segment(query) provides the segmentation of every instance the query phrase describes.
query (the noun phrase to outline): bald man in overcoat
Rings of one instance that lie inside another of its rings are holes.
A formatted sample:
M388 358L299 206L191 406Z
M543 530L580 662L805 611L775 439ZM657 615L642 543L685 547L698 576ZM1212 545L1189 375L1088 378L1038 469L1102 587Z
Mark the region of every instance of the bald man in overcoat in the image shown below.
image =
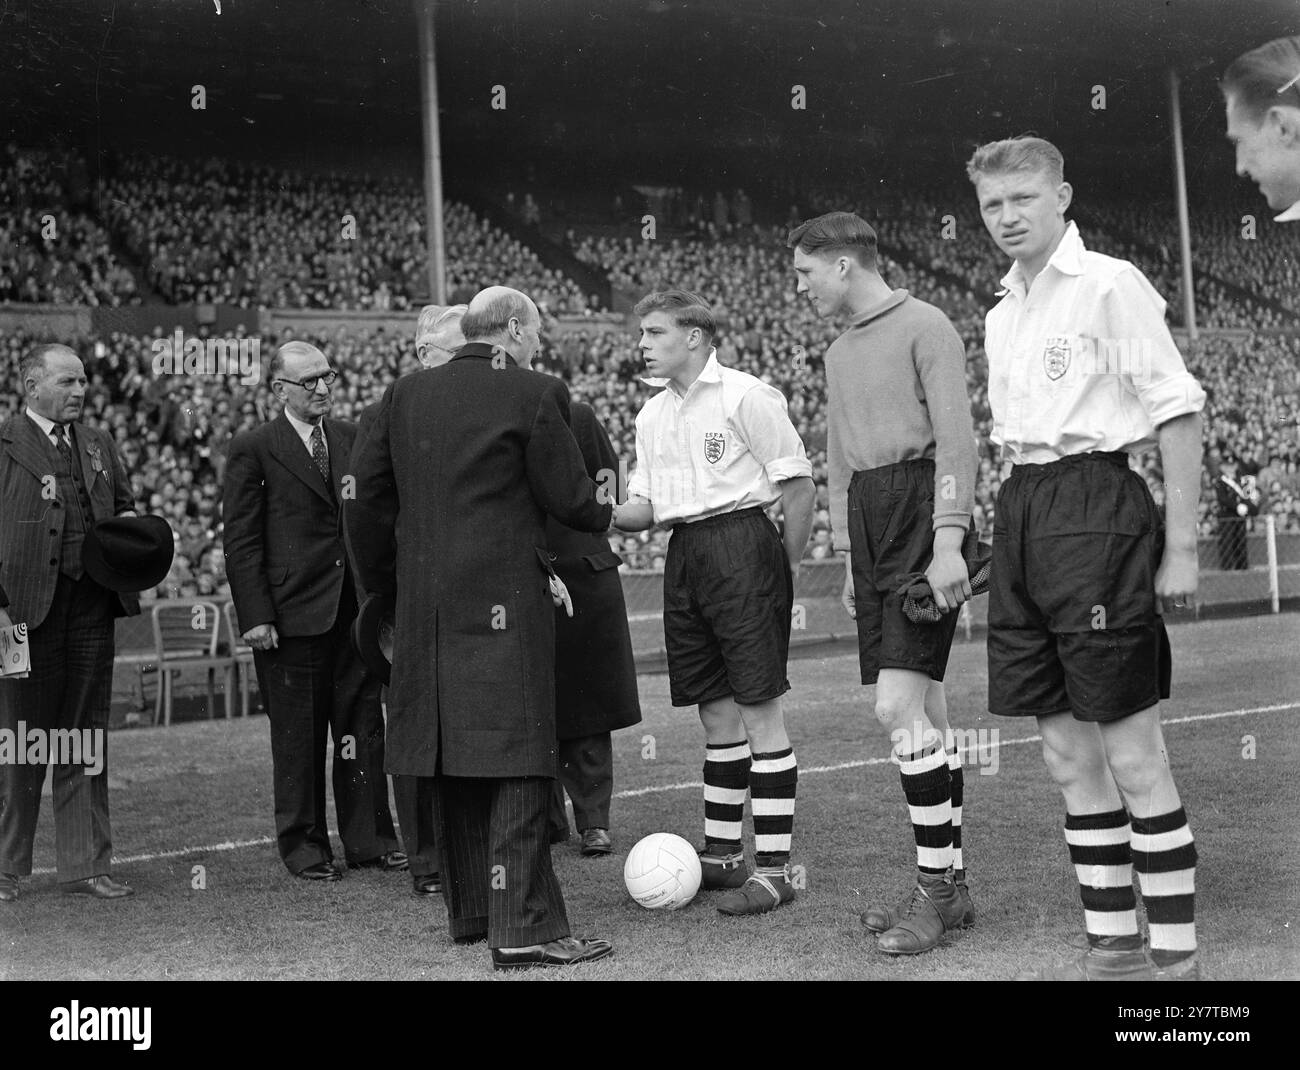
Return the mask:
M467 342L446 365L405 375L390 386L354 459L356 499L345 504L344 516L361 586L371 595L396 597L394 648L388 705L389 773L434 778L441 831L443 884L453 938L463 943L486 939L496 969L573 965L609 955L609 942L572 938L563 898L551 864L546 814L557 765L554 681L555 631L545 523L548 514L581 531L607 531L612 509L601 502L569 426L569 395L562 381L527 369L540 344L540 317L533 301L515 290L495 286L475 296L461 324Z

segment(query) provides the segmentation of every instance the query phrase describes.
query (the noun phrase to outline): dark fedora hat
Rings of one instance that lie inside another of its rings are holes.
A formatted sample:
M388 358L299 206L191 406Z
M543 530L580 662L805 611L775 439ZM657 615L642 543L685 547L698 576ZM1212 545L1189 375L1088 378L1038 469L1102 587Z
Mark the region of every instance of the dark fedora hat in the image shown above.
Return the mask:
M353 644L366 667L386 685L390 682L391 667L394 644L394 630L395 598L390 595L371 595L361 605L352 628Z
M164 579L170 570L174 554L174 534L167 520L157 516L130 517L116 516L97 521L85 535L82 551L82 563L86 572L104 587L116 592L139 592L154 587Z

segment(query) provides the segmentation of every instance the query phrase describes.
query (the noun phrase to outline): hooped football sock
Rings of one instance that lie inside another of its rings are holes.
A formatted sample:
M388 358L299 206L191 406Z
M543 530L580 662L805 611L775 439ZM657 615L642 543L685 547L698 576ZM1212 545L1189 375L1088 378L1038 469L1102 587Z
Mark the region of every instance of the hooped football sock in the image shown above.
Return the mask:
M1114 811L1092 814L1066 814L1065 836L1078 879L1089 942L1095 946L1103 945L1119 950L1130 950L1141 946L1136 917L1136 898L1132 883L1133 866L1130 851L1130 826L1127 812L1122 808Z
M1169 813L1142 818L1134 816L1132 820L1131 856L1147 915L1151 956L1157 966L1166 967L1191 956L1197 949L1194 915L1194 885L1197 851L1182 807Z
M719 854L735 854L741 852L744 802L749 783L751 756L748 742L743 740L737 743L707 744L703 774L704 786L705 832L706 850Z
M756 864L760 872L768 870L781 870L789 862L796 797L798 772L792 748L788 747L779 751L754 754L748 777L755 834Z
M918 870L924 875L946 875L953 861L951 782L948 758L942 745L936 743L912 755L899 757L900 777L912 822L916 844Z
M950 786L952 841L954 878L960 881L965 877L962 850L962 823L964 784L964 777L961 757L955 744L948 755Z

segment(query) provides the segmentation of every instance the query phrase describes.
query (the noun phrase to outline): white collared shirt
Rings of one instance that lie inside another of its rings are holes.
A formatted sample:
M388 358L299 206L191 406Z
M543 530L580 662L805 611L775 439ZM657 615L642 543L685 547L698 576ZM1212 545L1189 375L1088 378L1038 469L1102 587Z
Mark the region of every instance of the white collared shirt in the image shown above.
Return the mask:
M322 440L325 444L326 455L328 458L328 444L323 429L323 420L318 424L307 423L298 418L287 407L283 410L291 425L303 443L308 453L314 456L311 439L315 428L321 426Z
M1300 201L1297 201L1280 214L1274 217L1274 222L1288 222L1300 220Z
M55 422L27 407L25 410L28 417L34 421L41 429L49 440L52 446L54 441L52 436L54 429L58 426ZM69 444L71 448L71 436L70 425L63 425L67 431Z
M986 340L989 368L988 398L993 418L992 439L1003 447L1003 458L1017 464L1053 462L1063 457L1093 451L1141 451L1157 443L1157 427L1178 416L1202 410L1206 394L1187 369L1163 319L1165 301L1132 263L1087 250L1073 221L1028 293L1019 262L1001 279L1007 294L986 315Z
M813 474L802 442L789 417L787 401L780 391L749 374L720 365L713 349L698 379L681 396L666 380L646 378L647 384L667 386L645 404L636 418L636 466L628 484L629 493L652 503L655 523L662 524L694 520L756 506L765 508L780 497L779 482Z

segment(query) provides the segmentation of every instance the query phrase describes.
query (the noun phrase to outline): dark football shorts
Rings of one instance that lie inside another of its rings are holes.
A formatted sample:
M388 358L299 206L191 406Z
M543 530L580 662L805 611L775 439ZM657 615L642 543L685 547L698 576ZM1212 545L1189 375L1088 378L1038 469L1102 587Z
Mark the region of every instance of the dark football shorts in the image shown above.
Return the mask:
M789 690L787 667L793 597L791 571L779 533L761 509L755 507L674 526L668 549L664 577L664 627L672 706L688 706L731 696L740 704L754 704L774 698Z
M902 578L908 573L925 571L932 559L935 467L931 459L914 459L853 473L848 490L848 525L861 676L862 684L875 684L881 668L902 669L923 673L935 682L943 680L959 613L951 610L937 622L913 623L903 611L903 597L896 593Z
M1164 542L1162 521L1143 477L1130 469L1125 452L1073 455L1046 465L1016 465L997 498L990 586L988 653L990 711L1003 716L1040 716L1069 711L1080 721L1109 723L1152 706L1170 694L1171 652L1153 588Z

